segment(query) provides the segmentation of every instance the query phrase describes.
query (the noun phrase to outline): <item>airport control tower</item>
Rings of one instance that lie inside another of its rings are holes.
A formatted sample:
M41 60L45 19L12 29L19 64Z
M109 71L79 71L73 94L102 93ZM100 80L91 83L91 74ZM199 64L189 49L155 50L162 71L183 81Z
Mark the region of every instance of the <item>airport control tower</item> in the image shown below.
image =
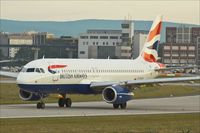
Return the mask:
M134 27L132 20L130 19L126 20L126 19L122 22L121 26L122 30L121 37L121 51L127 51L123 53L121 53L121 57L125 57L132 58L132 52L133 54L132 50L133 51L132 49L133 43Z
M122 41L122 45L125 46L131 46L133 41L134 29L133 23L132 20L128 19L130 20L124 20L121 25L122 31L122 36L121 37Z

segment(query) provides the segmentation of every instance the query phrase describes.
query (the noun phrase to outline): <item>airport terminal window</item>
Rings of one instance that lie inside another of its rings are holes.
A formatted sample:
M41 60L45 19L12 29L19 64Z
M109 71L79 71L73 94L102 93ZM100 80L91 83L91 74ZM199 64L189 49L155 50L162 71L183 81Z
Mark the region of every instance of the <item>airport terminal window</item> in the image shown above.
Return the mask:
M108 36L100 36L100 39L108 39Z
M88 36L80 36L81 39L88 39Z
M28 68L26 72L34 72L35 68Z
M85 54L85 51L80 51L80 54Z
M118 36L110 36L110 39L118 39Z
M90 39L98 39L98 36L90 36Z

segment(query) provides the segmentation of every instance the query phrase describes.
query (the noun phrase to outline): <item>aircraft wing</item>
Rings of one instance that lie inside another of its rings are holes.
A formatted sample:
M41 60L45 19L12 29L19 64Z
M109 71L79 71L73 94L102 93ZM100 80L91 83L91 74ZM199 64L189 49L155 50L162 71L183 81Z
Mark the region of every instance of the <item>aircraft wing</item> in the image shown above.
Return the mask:
M115 85L141 85L146 84L161 83L169 83L176 82L191 81L200 80L200 76L195 76L197 77L188 77L172 78L165 78L149 79L133 80L122 81L118 82L106 82L108 81L102 82L92 82L90 86L91 88L98 87L105 87Z
M17 62L19 60L0 60L0 63L4 63L11 62Z
M0 71L0 76L7 76L8 77L17 78L18 74L19 73L14 72Z

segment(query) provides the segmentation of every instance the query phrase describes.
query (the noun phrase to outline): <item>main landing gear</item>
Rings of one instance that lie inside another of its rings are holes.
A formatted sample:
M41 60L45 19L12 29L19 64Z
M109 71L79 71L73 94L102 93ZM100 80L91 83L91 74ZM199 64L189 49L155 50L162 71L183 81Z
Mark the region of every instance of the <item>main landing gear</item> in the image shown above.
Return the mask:
M72 103L72 100L70 98L66 98L66 95L62 94L60 98L58 100L58 106L61 107L65 107L63 106L67 107L71 107Z
M72 103L72 100L70 98L66 98L66 94L61 94L59 99L58 100L58 106L61 107L65 107L63 106L67 107L71 107ZM39 97L40 95L40 102L37 103L37 109L44 109L45 107L45 103L43 101L44 95L40 94Z
M127 105L126 101L125 103L119 104L113 104L113 108L116 109L118 109L120 107L122 109L126 109Z

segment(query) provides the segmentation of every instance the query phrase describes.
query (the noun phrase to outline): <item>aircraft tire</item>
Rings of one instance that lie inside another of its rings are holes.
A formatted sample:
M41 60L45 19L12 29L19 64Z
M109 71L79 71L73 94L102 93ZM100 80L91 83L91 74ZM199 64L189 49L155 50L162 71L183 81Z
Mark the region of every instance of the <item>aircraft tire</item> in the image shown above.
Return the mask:
M67 107L71 107L72 103L72 100L70 98L66 98L65 101L66 108Z
M116 109L118 109L120 105L118 104L113 104L113 108Z
M65 103L65 99L63 98L59 98L58 103L59 107L64 107Z
M127 105L127 103L122 103L124 104L120 104L120 108L122 109L126 109Z
M41 102L38 102L37 105L37 109L44 109L45 107L45 103Z
M39 101L37 104L37 109L40 109L41 105L41 103Z

